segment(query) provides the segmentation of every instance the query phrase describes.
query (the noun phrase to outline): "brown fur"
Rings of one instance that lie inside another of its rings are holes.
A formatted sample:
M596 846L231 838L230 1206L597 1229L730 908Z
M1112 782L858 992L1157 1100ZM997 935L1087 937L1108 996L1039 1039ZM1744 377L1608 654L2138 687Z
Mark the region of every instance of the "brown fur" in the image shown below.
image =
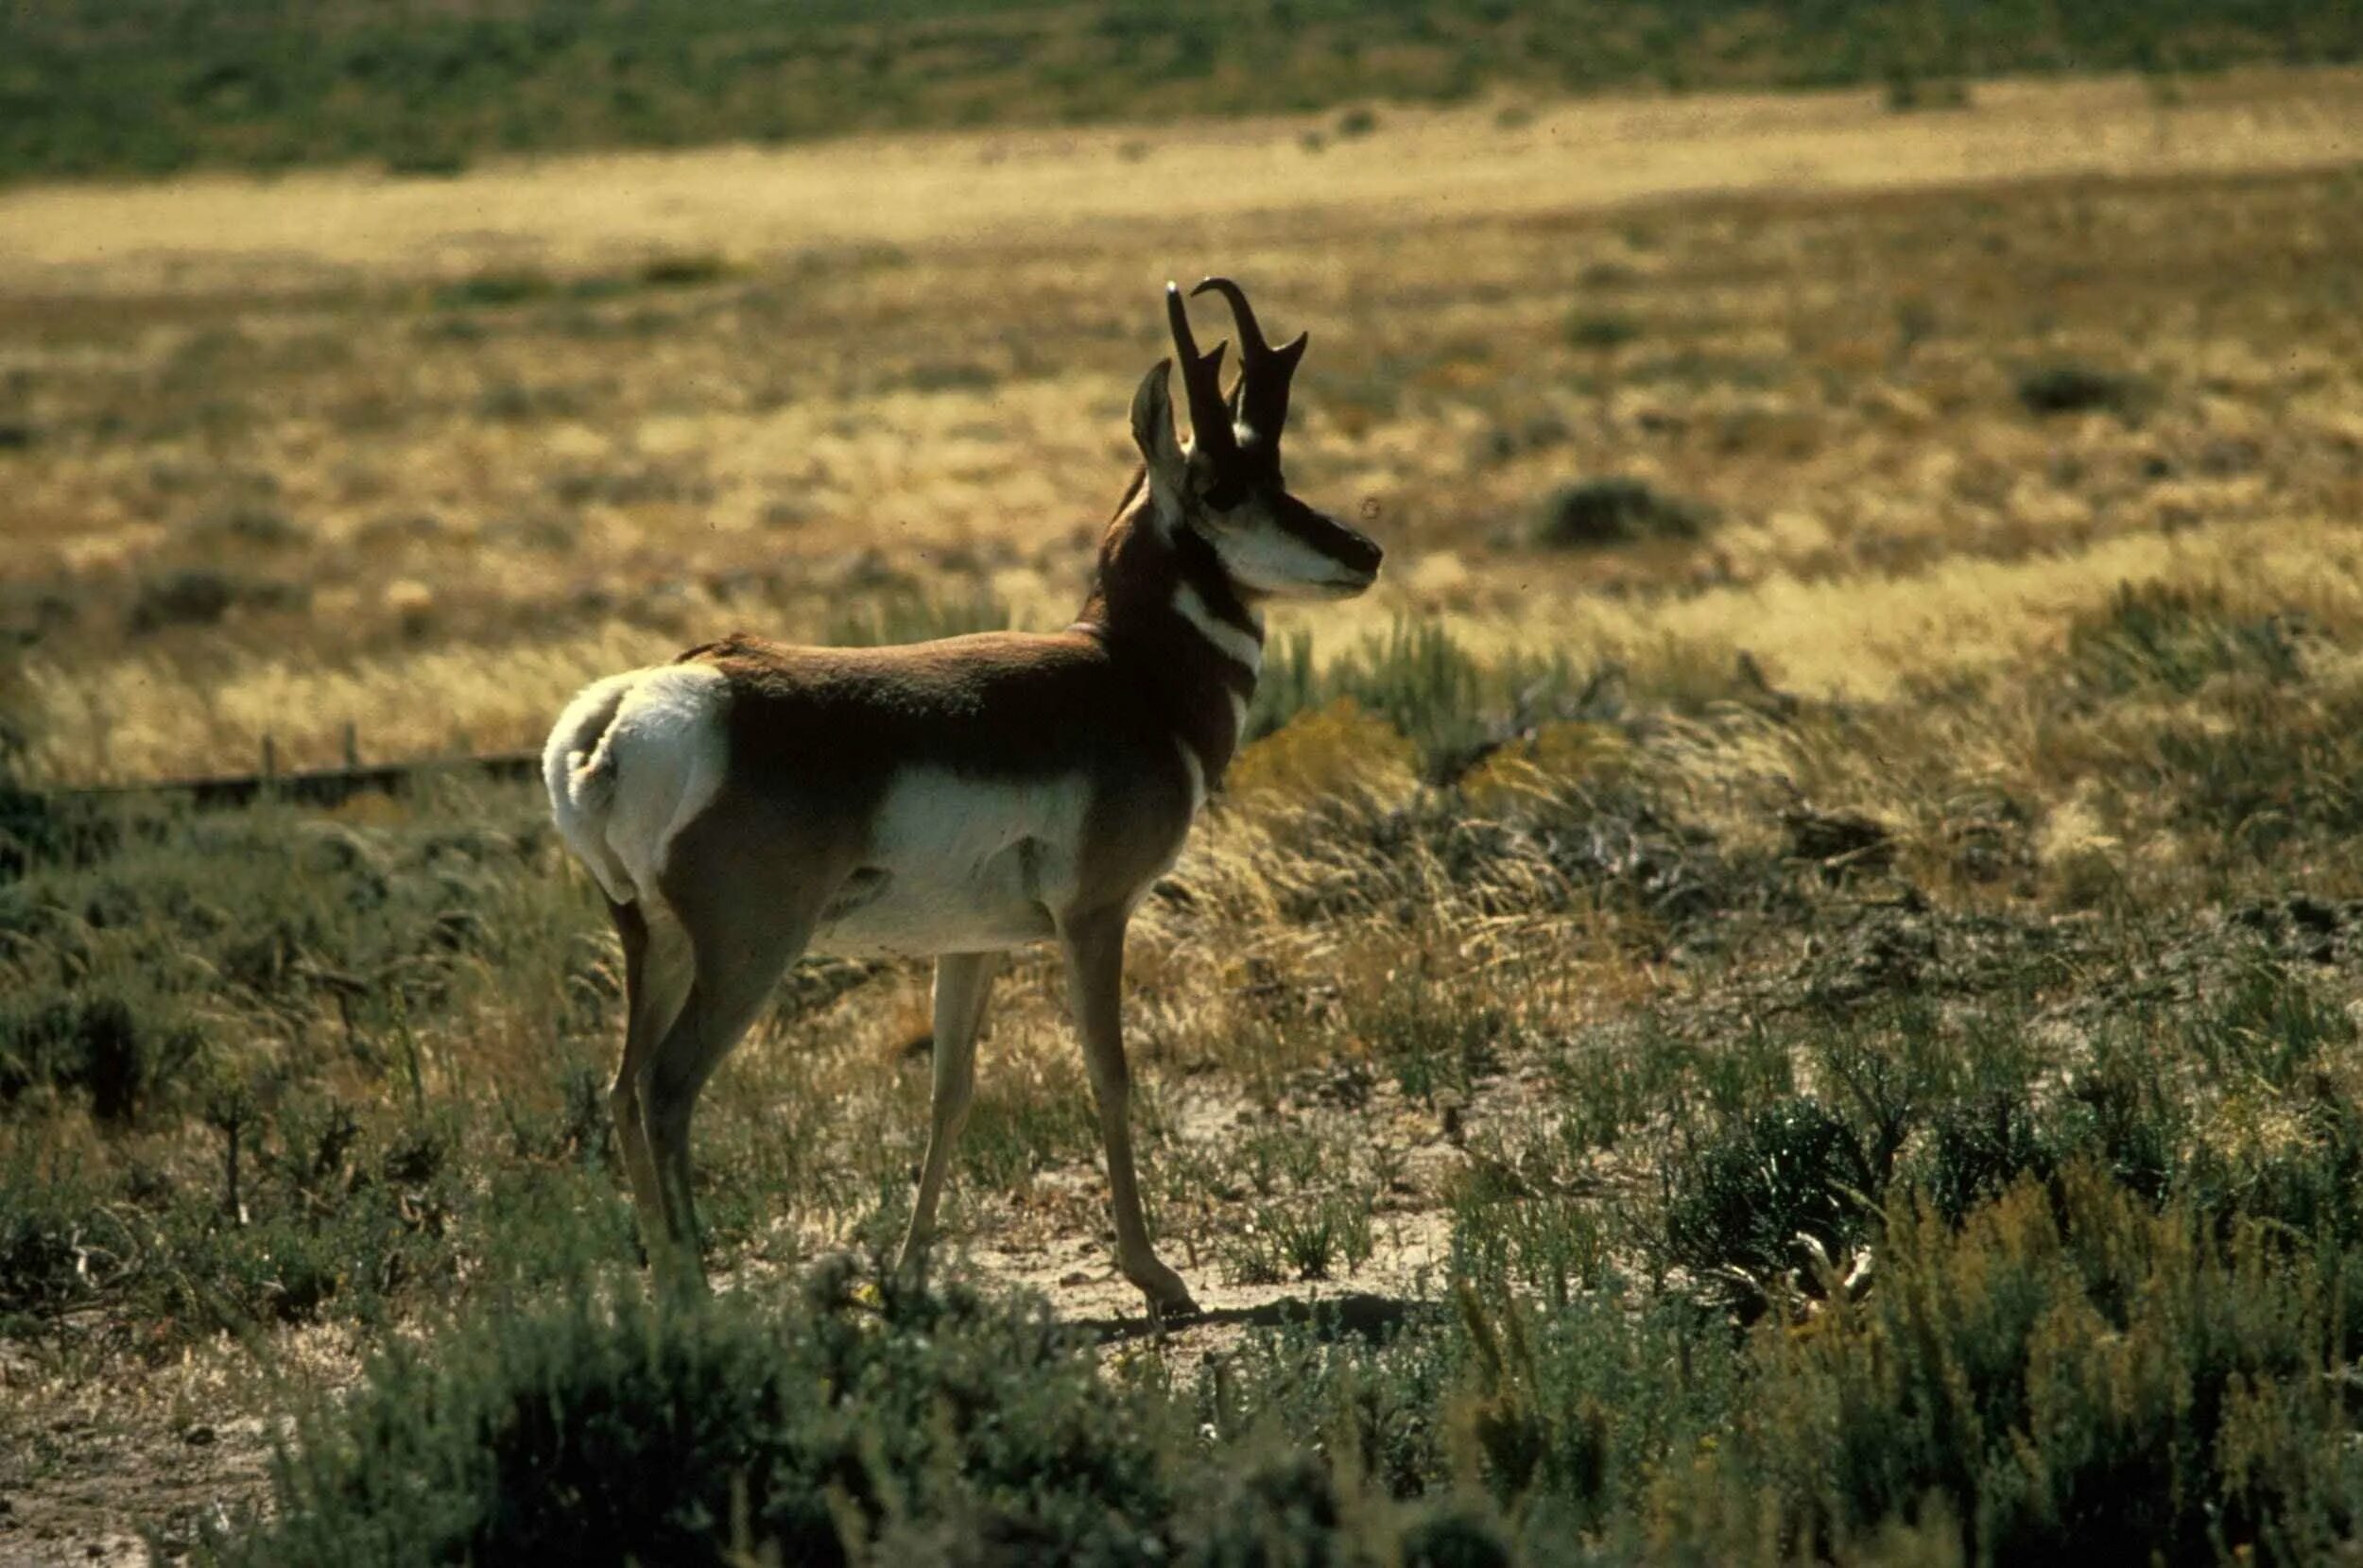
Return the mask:
M1176 580L1190 580L1212 612L1251 635L1255 625L1205 544L1191 533L1168 540L1151 518L1143 490L1110 526L1093 589L1075 625L1054 633L989 632L905 646L855 649L795 646L739 632L680 656L717 667L730 681L730 785L707 813L735 818L760 803L839 842L858 843L899 769L922 765L983 778L1019 780L1079 774L1091 777L1095 805L1085 854L1095 891L1108 903L1128 903L1169 860L1189 818L1188 780L1173 746L1176 736L1192 748L1212 788L1237 748L1230 694L1251 695L1254 674L1219 652L1170 606Z
M1216 786L1238 747L1237 717L1257 672L1215 645L1173 602L1186 584L1210 616L1260 644L1261 627L1205 536L1158 515L1157 492L1175 490L1180 463L1159 367L1135 399L1134 437L1163 478L1137 472L1106 532L1092 588L1075 623L1052 634L995 632L901 646L857 649L794 646L739 632L680 656L720 672L726 688L724 781L711 801L665 844L659 911L616 907L632 1006L626 1053L611 1100L651 1252L691 1278L699 1278L687 1123L701 1086L763 1006L785 965L893 877L871 836L897 779L919 767L996 784L1080 778L1089 784L1072 886L1044 891L1026 857L1040 842L1017 842L1021 896L1011 924L991 928L996 945L1039 917L1039 935L1060 939L1106 1151L1119 1265L1157 1309L1187 1309L1187 1285L1155 1256L1140 1203L1129 1133L1129 1077L1121 1038L1121 978L1126 924L1134 904L1179 853L1196 804L1185 747L1206 789ZM934 1123L903 1258L906 1269L923 1261L941 1185L970 1097L974 1043L996 959L988 954L952 953L938 956ZM1279 478L1275 428L1260 482L1273 520L1352 571L1375 574L1378 546L1286 495Z

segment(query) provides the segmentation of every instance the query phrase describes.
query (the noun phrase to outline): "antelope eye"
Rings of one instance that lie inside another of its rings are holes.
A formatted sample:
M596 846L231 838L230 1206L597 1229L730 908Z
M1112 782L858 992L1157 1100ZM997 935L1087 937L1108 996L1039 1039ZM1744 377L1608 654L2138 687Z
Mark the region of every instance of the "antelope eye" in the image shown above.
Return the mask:
M1208 507L1217 510L1227 510L1236 507L1245 499L1246 487L1241 481L1231 477L1224 477L1217 480L1204 491L1201 498Z

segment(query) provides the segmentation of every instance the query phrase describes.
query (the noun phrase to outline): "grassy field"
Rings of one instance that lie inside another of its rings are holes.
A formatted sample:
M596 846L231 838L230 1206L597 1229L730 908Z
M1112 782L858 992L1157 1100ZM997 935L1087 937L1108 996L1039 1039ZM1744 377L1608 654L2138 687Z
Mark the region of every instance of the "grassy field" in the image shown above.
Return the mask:
M576 682L739 625L846 641L1064 616L1128 471L1122 400L1160 346L1155 287L1220 268L1315 344L1299 384L1291 476L1389 546L1388 578L1366 603L1282 620L1250 751L1136 929L1130 1012L1153 1221L1209 1317L1158 1339L1113 1269L1081 1067L1044 955L1005 981L949 1205L944 1289L922 1296L880 1275L924 1133L926 974L915 966L807 965L706 1096L697 1138L716 1306L660 1314L644 1300L602 1097L621 1027L613 940L532 790L456 782L326 813L17 812L0 847L0 1561L159 1554L227 1562L595 1560L1389 1562L2329 1560L2363 1532L2354 1296L2363 1278L2363 78L2259 71L2160 95L2136 81L1984 83L1964 108L1898 116L1879 91L1385 111L1342 139L1332 114L513 164L435 181L327 173L0 193L0 784L86 784L336 760L349 723L371 759L532 744Z

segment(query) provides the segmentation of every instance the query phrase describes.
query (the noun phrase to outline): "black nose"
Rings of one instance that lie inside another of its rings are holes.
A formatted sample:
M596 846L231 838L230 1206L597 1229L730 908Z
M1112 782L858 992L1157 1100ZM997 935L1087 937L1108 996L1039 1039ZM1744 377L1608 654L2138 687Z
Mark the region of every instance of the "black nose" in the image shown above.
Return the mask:
M1367 576L1375 576L1382 561L1383 552L1380 546L1366 535L1350 526L1338 524L1339 547L1336 553L1340 561L1352 569Z

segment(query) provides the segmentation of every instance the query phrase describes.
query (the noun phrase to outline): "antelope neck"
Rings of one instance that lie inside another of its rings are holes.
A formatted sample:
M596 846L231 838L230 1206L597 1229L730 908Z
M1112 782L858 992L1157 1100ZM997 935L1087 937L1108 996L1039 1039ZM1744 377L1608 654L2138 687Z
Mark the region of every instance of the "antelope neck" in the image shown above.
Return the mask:
M1187 527L1167 531L1153 518L1145 488L1112 526L1103 543L1096 577L1078 624L1095 629L1117 664L1135 682L1198 763L1206 788L1217 784L1239 744L1263 650L1262 621L1237 593L1210 544Z

